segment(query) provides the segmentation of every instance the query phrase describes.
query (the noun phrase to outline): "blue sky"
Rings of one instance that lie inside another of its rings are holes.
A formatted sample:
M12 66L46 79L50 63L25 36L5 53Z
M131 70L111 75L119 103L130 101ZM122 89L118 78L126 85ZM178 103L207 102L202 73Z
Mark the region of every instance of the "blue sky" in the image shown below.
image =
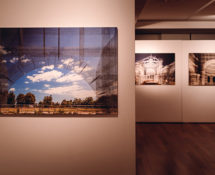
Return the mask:
M64 64L69 64L73 61L71 57L70 59L62 60L62 64L56 65L52 65L44 66L38 69L32 71L26 74L20 78L10 87L10 91L14 91L16 96L20 93L25 93L32 92L36 97L36 102L42 101L44 96L52 95L54 102L60 102L64 99L69 100L76 98L81 98L83 99L89 96L93 97L95 99L96 95L95 92L84 79L82 75L77 73L73 70L68 70L64 69ZM90 67L86 67L84 71L90 71L91 69ZM75 67L77 69L79 68Z
M42 100L44 96L51 95L53 96L53 101L60 102L64 99L69 100L75 98L85 98L91 96L95 99L96 95L94 91L85 80L83 76L87 77L89 81L94 79L96 75L96 69L101 57L103 47L113 38L117 40L116 28L106 28L103 32L103 28L84 28L84 32L82 37L83 41L83 48L89 49L94 48L100 50L95 53L87 52L84 53L84 63L82 67L79 68L80 62L78 62L80 54L79 52L73 53L75 49L80 47L80 28L60 28L60 37L58 37L58 28L45 28L45 36L43 28L26 28L22 29L23 35L23 43L24 50L33 48L31 53L24 53L20 56L19 48L20 40L20 30L15 28L13 29L3 29L5 36L2 40L0 47L0 54L2 57L0 63L5 65L9 73L11 80L16 82L8 89L14 91L15 94L31 92L35 94L37 103ZM49 48L56 48L60 47L60 58L58 58L56 64L56 59L58 51L51 53L49 53ZM40 58L44 48L44 43L47 54L46 59ZM36 67L42 66L41 68L27 72L35 67L36 64ZM71 52L64 52L64 49L67 49L71 47ZM77 74L81 71L85 65L83 74ZM34 48L42 50L34 52ZM22 69L24 69L17 74L16 71ZM18 80L18 76L22 76ZM22 77L23 72L26 72ZM44 40L44 35L45 37L45 43ZM59 41L60 46L58 44Z

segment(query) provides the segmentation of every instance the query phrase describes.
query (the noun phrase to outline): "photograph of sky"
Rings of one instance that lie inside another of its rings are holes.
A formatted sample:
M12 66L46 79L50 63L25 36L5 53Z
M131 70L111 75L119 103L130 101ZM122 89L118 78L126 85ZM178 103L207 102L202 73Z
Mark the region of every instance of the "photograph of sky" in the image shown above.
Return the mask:
M61 64L56 67L54 65L44 66L41 68L32 71L26 74L20 78L13 84L9 90L9 91L13 91L17 95L21 93L26 93L30 91L34 93L37 98L36 99L36 103L39 103L39 101L42 101L44 96L48 95L52 95L53 99L53 102L60 102L65 99L68 100L76 98L84 98L88 96L92 97L96 100L96 96L95 92L84 79L83 76L73 71L69 71L65 69L63 69L63 64ZM87 69L90 70L90 68Z
M118 62L117 57L118 53L117 32L117 28L0 28L0 114L6 115L15 114L70 114L111 114L116 115L118 106Z

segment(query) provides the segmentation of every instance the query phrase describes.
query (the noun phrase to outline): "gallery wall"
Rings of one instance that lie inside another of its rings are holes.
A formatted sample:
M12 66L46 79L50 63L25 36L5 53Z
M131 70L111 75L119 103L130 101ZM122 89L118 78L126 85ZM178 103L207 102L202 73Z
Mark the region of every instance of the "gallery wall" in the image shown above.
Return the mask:
M215 100L214 86L191 86L188 84L189 80L188 63L188 58L189 53L215 53L214 45L215 43L214 41L170 41L135 41L135 53L175 53L175 64L176 68L175 70L176 76L175 85L136 85L136 121L139 122L215 122L215 118L214 115L215 111L214 106Z
M215 47L214 49L215 42L213 41L184 41L183 44L183 50L182 54L183 62L182 72L183 78L182 94L183 114L182 114L184 123L185 122L215 122L215 110L214 106L215 102L215 91L214 86L188 86L188 60L187 58L189 53L215 53Z
M135 53L175 53L176 78L176 82L175 85L136 85L136 121L141 122L139 121L155 122L159 121L162 122L169 121L173 122L177 122L181 121L181 73L180 75L181 69L181 46L182 48L181 42L177 41L135 41Z
M135 175L135 103L134 68L134 29L134 0L73 0L19 0L15 1L11 0L0 0L0 27L118 27L118 82L119 112L118 117L86 117L82 118L76 117L61 117L55 118L43 117L0 117L0 138L1 142L0 147L0 174L9 175L46 175L50 174L55 175L69 175L73 174L78 175Z

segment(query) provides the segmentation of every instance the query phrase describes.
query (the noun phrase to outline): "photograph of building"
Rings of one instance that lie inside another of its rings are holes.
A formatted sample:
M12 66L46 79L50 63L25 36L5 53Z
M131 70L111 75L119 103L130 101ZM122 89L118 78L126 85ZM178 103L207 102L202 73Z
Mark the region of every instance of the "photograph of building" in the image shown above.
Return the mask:
M0 28L0 114L17 114L15 115L24 114L37 115L46 114L59 114L78 115L117 114L118 97L118 77L117 28Z
M189 85L198 86L214 86L215 84L215 53L190 53L189 56Z
M152 54L139 53L135 54L135 73L136 71L135 84L138 85L174 85L175 83L175 54L171 53L164 53Z

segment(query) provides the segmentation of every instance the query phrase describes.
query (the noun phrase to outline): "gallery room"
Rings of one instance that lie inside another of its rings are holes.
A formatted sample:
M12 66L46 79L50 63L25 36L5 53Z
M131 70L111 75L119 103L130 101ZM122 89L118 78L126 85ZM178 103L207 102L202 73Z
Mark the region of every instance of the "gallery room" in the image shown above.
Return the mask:
M215 175L215 168L215 75L215 0L56 0L0 0L0 175L199 175Z

